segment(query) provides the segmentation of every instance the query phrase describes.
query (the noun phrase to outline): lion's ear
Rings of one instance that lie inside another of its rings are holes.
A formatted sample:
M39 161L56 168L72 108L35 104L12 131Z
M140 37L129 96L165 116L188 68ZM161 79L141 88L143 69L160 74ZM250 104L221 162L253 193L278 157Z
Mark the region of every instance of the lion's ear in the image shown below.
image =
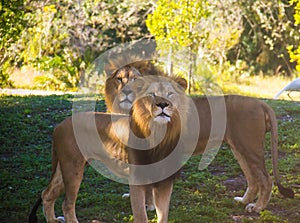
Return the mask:
M138 69L132 66L131 67L131 71L134 75L138 76L142 76L142 75Z
M181 77L177 77L173 80L180 85L183 89L184 90L188 89L187 88L187 84L188 86L186 79Z

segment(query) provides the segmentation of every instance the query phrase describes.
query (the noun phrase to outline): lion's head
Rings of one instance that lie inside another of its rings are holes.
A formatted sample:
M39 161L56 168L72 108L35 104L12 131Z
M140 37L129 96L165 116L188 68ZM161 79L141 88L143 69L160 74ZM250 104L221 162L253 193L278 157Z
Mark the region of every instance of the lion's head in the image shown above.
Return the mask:
M185 90L187 86L187 83L185 79L178 77L147 76L146 76L139 78L130 86L136 98L130 111L132 118L141 130L145 132L145 135L150 134L148 130L165 125L175 134L179 133L176 130L180 131L181 127L180 125L184 122L187 116L188 104L188 100L186 99Z
M130 129L132 130L129 136L128 157L129 163L136 165L131 168L130 180L132 184L149 183L157 182L172 177L176 177L178 172L186 158L184 151L183 140L182 136L184 135L190 105L189 99L185 94L187 83L185 79L177 77L167 77L148 75L137 79L130 87L135 92L136 96L129 114L130 120Z
M128 84L129 83L134 81L137 77L141 76L141 75L137 69L131 66L127 66L120 69L115 73L108 78L107 78L105 86L105 100L107 107L108 111L113 112L123 113L127 113L131 107L134 99L134 97L133 93Z
M135 99L132 91L129 84L136 80L139 77L147 75L155 75L163 73L150 62L152 61L138 61L127 64L124 62L117 61L109 62L106 67L106 72L108 75L105 85L105 100L108 111L113 112L124 113L128 113L132 105L133 100Z

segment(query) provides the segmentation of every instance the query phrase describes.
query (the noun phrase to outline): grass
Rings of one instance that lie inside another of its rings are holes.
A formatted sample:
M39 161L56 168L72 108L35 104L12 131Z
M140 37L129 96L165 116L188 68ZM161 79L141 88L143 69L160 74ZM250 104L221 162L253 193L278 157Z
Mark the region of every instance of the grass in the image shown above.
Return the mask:
M174 223L190 222L194 223L223 222L299 222L300 214L300 139L299 135L300 123L300 103L296 101L263 99L264 101L273 107L276 112L279 124L279 140L280 156L279 167L283 184L288 185L297 193L295 199L284 199L275 188L268 208L260 214L248 214L244 212L244 206L233 201L233 196L241 196L245 192L246 182L238 165L230 151L226 146L222 148L213 163L205 170L200 172L197 168L201 157L194 157L184 166L182 179L175 183L170 207L169 222ZM51 136L53 129L58 123L71 114L73 96L67 95L53 96L16 96L0 95L0 175L1 180L0 189L1 200L0 205L0 222L16 222L21 223L26 222L28 214L33 204L47 184L51 174ZM128 186L111 181L103 177L90 167L87 166L77 201L77 214L80 222L90 222L94 219L104 222L116 222L123 223L132 221L132 215L129 199L122 199L121 195L128 191ZM249 94L244 86L251 86L245 79L240 85L239 92L243 94ZM97 110L105 110L103 98L99 98L97 105ZM267 166L271 174L270 151L266 148ZM56 205L56 214L61 215L62 197ZM37 213L41 223L44 221L41 207ZM153 212L148 212L152 223L157 218ZM256 96L267 97L264 93L260 94L258 90ZM274 93L269 93L271 98Z
M244 77L240 77L234 82L227 83L223 86L224 92L236 93L255 97L264 98L273 98L279 91L295 78L288 78L280 76L261 76L257 75L257 76ZM289 95L295 100L300 100L300 92L293 92ZM292 100L288 96L286 91L280 95L279 99Z

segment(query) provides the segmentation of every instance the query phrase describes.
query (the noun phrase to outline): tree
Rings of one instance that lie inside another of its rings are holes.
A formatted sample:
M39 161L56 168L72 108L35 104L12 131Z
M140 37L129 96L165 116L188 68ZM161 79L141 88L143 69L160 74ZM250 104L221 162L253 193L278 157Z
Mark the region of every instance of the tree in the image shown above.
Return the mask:
M289 56L286 49L288 45L298 42L299 37L299 33L295 28L293 22L293 7L289 4L289 0L255 0L253 1L243 0L238 2L243 18L243 31L240 37L238 44L228 52L228 57L232 61L242 60L246 62L249 67L254 67L256 73L262 72L265 73L271 71L276 74L280 71L289 76L292 72L293 65L289 61Z
M189 94L191 90L192 73L197 73L197 59L203 64L209 64L213 65L217 64L217 72L220 76L226 59L226 51L236 44L241 32L241 17L239 14L240 10L238 9L236 0L218 1L206 0L204 1L184 0L175 1L161 0L157 2L157 6L153 14L148 15L146 22L148 28L155 38L158 43L158 47L160 51L160 56L171 58L181 68L185 68L188 74Z
M24 0L14 0L12 1L0 1L0 12L1 16L0 25L0 79L0 86L9 86L12 84L8 80L9 76L6 72L6 67L9 66L8 60L11 55L5 51L19 38L19 37L26 24L23 18L24 14Z
M24 21L26 25L20 34L18 40L6 49L6 54L9 55L9 64L14 64L20 66L33 66L39 70L46 71L47 75L40 78L41 87L48 88L53 88L63 90L76 87L86 67L101 53L119 43L125 42L141 38L148 34L144 21L144 17L149 7L146 1L135 2L130 0L105 1L99 0L70 1L68 0L49 0L47 1L28 1L27 6L31 10L24 13Z
M191 91L191 79L192 69L194 58L194 53L197 51L199 44L204 37L202 33L197 30L199 22L202 18L206 18L209 14L207 7L207 3L205 0L201 1L193 0L182 0L178 1L172 0L160 0L157 2L157 6L153 14L149 14L146 21L146 24L150 32L154 35L160 49L166 48L160 44L162 43L168 47L170 52L177 51L181 48L188 48L189 67L188 70L188 88L189 94Z
M291 62L297 62L296 69L299 73L300 69L300 49L299 38L298 41L298 46L289 45L287 48L288 51L291 59ZM300 21L300 0L291 0L290 3L293 4L294 4L294 14L295 26L298 26L299 29ZM294 49L295 48L297 49Z

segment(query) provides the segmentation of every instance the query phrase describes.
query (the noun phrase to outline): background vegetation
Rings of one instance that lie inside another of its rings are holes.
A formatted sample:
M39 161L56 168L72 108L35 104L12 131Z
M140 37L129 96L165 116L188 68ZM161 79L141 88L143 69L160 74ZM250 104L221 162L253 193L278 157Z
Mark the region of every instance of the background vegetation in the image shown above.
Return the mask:
M119 44L145 38L154 38L157 42L157 48L160 58L164 61L169 72L183 73L189 80L191 93L201 90L200 85L211 83L216 83L222 86L241 77L253 75L282 75L292 77L297 76L296 65L300 63L299 56L299 0L256 0L252 1L242 0L206 0L196 1L192 0L168 1L164 0L152 1L119 0L115 1L107 0L89 0L79 1L57 0L38 1L22 0L1 1L0 8L2 18L0 24L0 87L11 86L19 87L18 83L14 83L14 75L19 74L24 77L29 73L34 74L33 81L25 87L45 89L75 90L85 71L100 54ZM203 70L204 63L207 68Z

